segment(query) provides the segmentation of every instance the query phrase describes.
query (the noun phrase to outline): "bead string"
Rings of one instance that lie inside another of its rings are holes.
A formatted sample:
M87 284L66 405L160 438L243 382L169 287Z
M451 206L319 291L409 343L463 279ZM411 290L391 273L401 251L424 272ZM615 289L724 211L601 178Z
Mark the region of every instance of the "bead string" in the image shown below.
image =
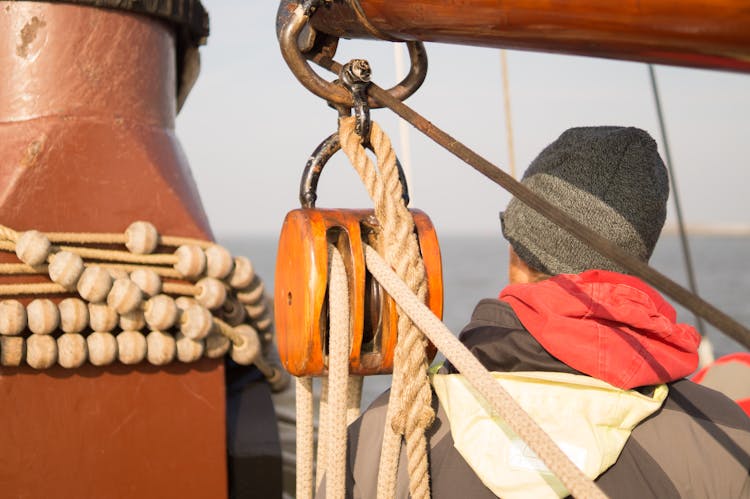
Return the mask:
M56 363L67 368L76 368L87 360L95 365L106 365L116 361L131 365L145 360L158 366L174 361L191 362L203 356L216 358L228 353L240 364L255 364L278 390L286 385L288 379L280 368L265 361L261 353L273 338L271 313L262 280L255 274L251 262L243 257L233 258L227 250L209 241L159 235L154 226L146 222L135 222L122 234L44 233L36 231L17 232L0 224L0 250L14 252L21 262L0 264L0 275L49 275L50 283L0 284L0 296L68 295L57 304L46 298L33 299L26 308L16 300L0 300L0 365L15 366L24 362L37 369L49 368ZM69 246L55 246L53 242L81 244L124 244L128 251ZM174 253L152 253L160 246L176 246ZM64 332L55 338L58 328Z

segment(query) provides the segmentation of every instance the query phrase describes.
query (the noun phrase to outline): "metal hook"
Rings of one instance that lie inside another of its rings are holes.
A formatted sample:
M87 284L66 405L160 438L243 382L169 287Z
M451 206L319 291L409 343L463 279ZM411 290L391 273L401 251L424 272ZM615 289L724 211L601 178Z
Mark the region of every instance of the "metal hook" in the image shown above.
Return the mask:
M280 8L277 23L283 23L278 32L282 55L292 72L302 85L316 95L335 105L342 105L353 108L353 98L350 92L338 85L327 81L318 75L308 64L307 59L316 62L332 58L332 48L335 52L335 43L330 47L325 47L316 53L312 51L306 55L302 54L298 43L299 35L308 23L309 19L318 3L314 0L307 0L304 5L297 5L293 12L289 13L289 9L293 0L286 0ZM405 79L387 91L394 97L403 101L415 92L425 80L427 69L427 58L424 46L421 42L406 42L411 62L410 70ZM371 109L383 107L372 98L368 98L368 104Z
M315 208L315 204L317 199L317 186L320 175L327 161L341 148L338 131L328 137L317 147L308 160L303 171L300 188L299 200L303 208ZM396 157L396 164L400 181L402 186L402 196L405 206L409 205L408 185L401 165ZM372 151L372 145L365 146Z

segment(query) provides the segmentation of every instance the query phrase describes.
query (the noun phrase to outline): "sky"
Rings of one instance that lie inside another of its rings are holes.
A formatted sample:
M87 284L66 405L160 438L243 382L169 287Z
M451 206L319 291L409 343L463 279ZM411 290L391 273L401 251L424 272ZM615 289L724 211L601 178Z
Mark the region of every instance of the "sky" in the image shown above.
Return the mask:
M276 0L202 0L211 17L211 35L201 51L202 72L177 121L176 132L187 155L208 217L217 238L278 235L285 213L298 207L299 180L306 160L315 147L336 128L336 112L298 83L281 57L275 35ZM713 71L656 66L677 184L687 225L746 231L750 234L750 200L747 171L750 162L750 75ZM516 51L507 52L516 162L521 173L539 151L570 126L622 125L642 127L656 137L663 152L647 66L641 63ZM406 103L487 159L507 170L508 160L499 49L427 43L429 69L424 86ZM398 155L410 164L410 205L427 211L440 235L499 234L498 212L507 204L508 194L412 128L408 160L401 145L398 120L389 110L376 110L371 115L391 137ZM318 207L365 208L372 204L342 152L330 161L320 179ZM373 69L373 81L386 88L395 83L394 45L388 42L341 40L336 59L343 63L353 58L367 58ZM667 224L675 224L672 204Z

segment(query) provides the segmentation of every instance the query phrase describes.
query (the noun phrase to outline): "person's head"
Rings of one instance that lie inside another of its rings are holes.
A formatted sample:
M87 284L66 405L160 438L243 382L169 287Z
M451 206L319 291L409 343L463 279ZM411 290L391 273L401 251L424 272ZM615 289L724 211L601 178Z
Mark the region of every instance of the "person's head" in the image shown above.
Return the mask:
M645 262L651 257L665 220L669 188L667 172L654 141L647 132L636 128L605 126L569 129L542 151L525 172L521 183L533 191L629 253ZM517 272L526 269L532 273L526 282L562 273L579 273L593 268L626 273L625 269L606 258L514 197L501 215L503 235L511 244L511 273L515 262Z

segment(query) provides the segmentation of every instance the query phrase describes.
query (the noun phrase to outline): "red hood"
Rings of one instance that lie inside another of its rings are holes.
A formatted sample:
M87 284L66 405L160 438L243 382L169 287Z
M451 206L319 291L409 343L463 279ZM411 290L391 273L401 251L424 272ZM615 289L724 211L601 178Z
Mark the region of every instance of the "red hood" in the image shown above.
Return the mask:
M662 298L659 293L635 277L602 270L592 270L576 275L562 274L538 283L510 285L501 292L500 299L510 304L523 325L549 353L574 369L624 389L673 381L689 375L696 369L698 362L697 348L701 338L692 326L675 323L676 315L674 308Z

